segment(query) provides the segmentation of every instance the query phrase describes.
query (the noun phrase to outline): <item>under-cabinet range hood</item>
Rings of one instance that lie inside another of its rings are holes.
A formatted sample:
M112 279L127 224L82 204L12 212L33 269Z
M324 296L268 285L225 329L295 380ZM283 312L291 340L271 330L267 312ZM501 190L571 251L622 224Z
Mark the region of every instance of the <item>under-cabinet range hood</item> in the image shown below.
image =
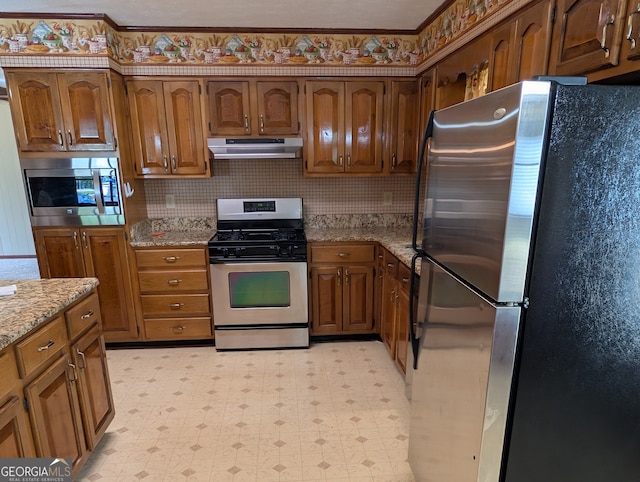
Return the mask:
M208 147L213 154L215 159L294 159L302 157L303 138L208 138Z

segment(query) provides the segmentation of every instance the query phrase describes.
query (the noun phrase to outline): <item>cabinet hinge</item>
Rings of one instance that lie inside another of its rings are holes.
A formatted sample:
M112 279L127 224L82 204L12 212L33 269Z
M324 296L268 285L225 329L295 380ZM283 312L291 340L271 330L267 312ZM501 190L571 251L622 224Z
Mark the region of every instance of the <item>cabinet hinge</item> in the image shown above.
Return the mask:
M30 404L27 398L23 398L23 405L26 412L29 412L30 410Z
M555 6L552 10L551 17L551 24L555 24L557 12L557 10Z

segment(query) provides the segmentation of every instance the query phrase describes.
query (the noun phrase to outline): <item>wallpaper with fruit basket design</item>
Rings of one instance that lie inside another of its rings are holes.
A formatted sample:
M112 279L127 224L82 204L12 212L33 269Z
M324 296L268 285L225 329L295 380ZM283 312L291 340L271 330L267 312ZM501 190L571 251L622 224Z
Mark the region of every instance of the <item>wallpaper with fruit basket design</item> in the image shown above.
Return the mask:
M456 0L418 35L397 36L357 35L271 34L249 33L219 34L211 33L174 33L170 32L138 33L116 31L103 21L51 19L33 20L0 19L0 55L44 55L69 54L107 56L123 64L213 64L222 65L265 64L398 66L418 64L478 23L482 18L506 5L512 0Z

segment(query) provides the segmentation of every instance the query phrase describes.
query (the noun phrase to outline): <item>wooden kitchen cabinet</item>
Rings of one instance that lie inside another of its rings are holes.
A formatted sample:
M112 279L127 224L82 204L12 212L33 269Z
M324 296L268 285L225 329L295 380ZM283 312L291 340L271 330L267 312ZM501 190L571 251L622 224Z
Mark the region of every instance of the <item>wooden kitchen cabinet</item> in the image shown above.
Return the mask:
M198 80L130 80L126 83L131 115L133 142L135 154L135 175L147 178L172 176L193 177L208 177L210 174L208 166L208 149L205 142L204 121L204 101L202 93L202 82Z
M210 281L208 257L206 247L200 248L136 249L138 288L140 295L140 307L144 325L145 339L150 340L213 339L212 310L210 291Z
M515 18L515 44L513 65L511 69L515 74L515 82L528 80L537 75L546 75L549 68L549 55L551 44L551 40L554 5L551 1L545 0L525 9Z
M96 277L100 282L98 289L104 334L106 341L126 341L139 338L134 309L131 278L128 261L128 248L124 228L114 227L112 228L34 228L34 236L40 273L43 278Z
M375 246L371 244L344 244L340 243L314 244L309 247L310 257L310 305L311 328L313 335L355 333L373 333L374 258Z
M16 137L19 151L24 152L65 152L88 151L112 151L116 148L111 111L110 79L106 72L93 71L57 72L21 69L16 71L8 70L6 74Z
M208 109L209 119L208 126L209 136L241 137L246 136L289 136L298 134L300 130L298 97L299 93L299 83L294 80L240 80L236 81L207 81Z
M415 81L391 81L391 122L388 134L389 152L387 156L390 161L390 174L401 173L415 173L417 164L418 146L420 138L419 122L420 114L420 96L419 83Z
M382 174L383 164L383 131L384 81L306 81L305 87L307 110L307 137L305 147L306 164L305 173L310 174L334 175L341 174Z
M550 75L574 75L583 74L609 67L618 65L620 58L620 51L626 27L626 0L557 0L556 7L557 11L556 20L553 31L549 71Z
M28 403L37 455L43 457L71 458L74 475L88 457L88 451L84 434L77 387L77 371L68 354L64 353L38 376L26 386L24 390Z
M22 401L22 385L19 378L16 364L14 351L10 348L0 352L0 372L2 376L0 383L0 458L23 458L35 456L31 435Z
M511 84L515 82L516 76L516 72L512 65L514 60L514 51L516 22L507 22L506 24L498 26L492 29L488 35L489 48L488 79L487 91L494 91Z

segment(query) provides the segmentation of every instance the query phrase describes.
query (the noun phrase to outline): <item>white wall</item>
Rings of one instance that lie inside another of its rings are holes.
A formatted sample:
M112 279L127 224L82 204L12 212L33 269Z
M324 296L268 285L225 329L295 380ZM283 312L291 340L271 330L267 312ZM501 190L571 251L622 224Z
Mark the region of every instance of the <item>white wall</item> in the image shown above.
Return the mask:
M8 101L0 101L0 256L19 255L35 255L35 250L21 175L17 150L12 121Z

